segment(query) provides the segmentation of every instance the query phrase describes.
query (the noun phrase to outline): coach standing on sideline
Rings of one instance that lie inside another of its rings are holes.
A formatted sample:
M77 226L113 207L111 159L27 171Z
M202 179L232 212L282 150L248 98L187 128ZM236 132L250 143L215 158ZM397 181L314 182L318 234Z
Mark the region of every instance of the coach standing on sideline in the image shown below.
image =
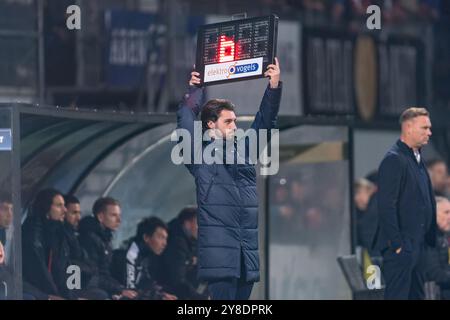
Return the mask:
M425 244L434 247L436 238L436 205L429 176L421 155L421 148L428 143L431 133L431 123L428 111L423 108L410 108L403 112L400 118L401 130L401 137L386 154L379 168L379 181L378 202L379 224L377 234L375 238L376 249L380 250L384 258L383 273L386 284L385 299L424 299L424 270L421 262Z

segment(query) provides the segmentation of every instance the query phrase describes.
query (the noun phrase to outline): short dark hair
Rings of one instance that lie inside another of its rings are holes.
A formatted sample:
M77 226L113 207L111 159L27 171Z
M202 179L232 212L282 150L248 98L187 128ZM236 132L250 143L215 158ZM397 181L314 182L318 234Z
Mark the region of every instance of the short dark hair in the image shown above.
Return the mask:
M413 107L406 109L401 115L399 121L400 125L407 121L420 116L425 116L429 117L429 113L427 109L418 107Z
M44 189L39 191L36 196L32 204L30 215L39 218L44 219L50 210L51 206L52 206L53 200L57 195L63 196L63 194L58 190L51 188L47 188L49 189Z
M191 207L186 207L182 209L178 215L178 217L182 224L185 221L190 221L197 217L197 207L193 206L189 206Z
M97 199L94 204L92 209L94 216L97 216L99 213L104 212L105 212L108 205L115 205L120 206L120 202L117 200L111 197L103 197L98 199Z
M446 165L446 162L442 159L438 158L434 158L426 162L426 167L429 169L433 168L436 165L440 163L442 163Z
M152 236L158 227L164 229L167 233L168 231L168 227L160 218L156 217L147 217L140 221L137 227L136 238L138 241L143 239L144 234L145 235Z
M69 204L80 204L80 203L79 199L75 196L71 194L64 196L65 204L66 208Z
M207 102L202 109L201 115L202 127L203 131L209 130L208 123L210 121L216 122L220 116L221 112L224 110L233 111L234 113L235 108L234 104L228 100L222 99L214 99Z

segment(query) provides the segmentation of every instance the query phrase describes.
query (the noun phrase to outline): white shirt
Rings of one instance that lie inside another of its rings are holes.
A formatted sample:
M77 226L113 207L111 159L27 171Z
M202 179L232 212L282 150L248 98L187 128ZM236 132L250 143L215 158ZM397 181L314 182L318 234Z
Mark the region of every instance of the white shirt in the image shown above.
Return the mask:
M415 159L416 157L417 163L421 164L420 163L421 157L420 155L420 152L418 151L414 151Z

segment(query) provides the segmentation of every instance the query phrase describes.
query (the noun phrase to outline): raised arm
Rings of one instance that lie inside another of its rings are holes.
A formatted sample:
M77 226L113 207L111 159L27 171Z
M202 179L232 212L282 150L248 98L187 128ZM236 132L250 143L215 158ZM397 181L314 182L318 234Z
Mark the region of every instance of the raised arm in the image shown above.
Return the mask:
M282 89L282 83L280 80L280 71L279 62L277 58L275 58L275 64L270 64L267 68L267 70L264 75L269 78L269 83L266 89L260 105L259 111L257 113L254 121L251 127L256 130L263 129L270 129L275 128L276 124L277 117L280 105Z
M185 139L190 138L190 155L188 156L190 159L190 164L184 163L192 174L192 172L196 166L193 165L195 156L197 153L201 152L201 143L194 143L194 138L201 139L201 137L196 137L194 133L195 132L194 127L196 121L201 110L204 98L204 88L199 86L201 81L198 77L199 73L194 70L191 74L191 78L189 82L189 88L179 105L177 113L177 129L185 132L178 132L178 141L179 143ZM199 133L201 136L201 129ZM188 137L185 137L187 133ZM184 148L182 152L185 152Z
M198 77L200 74L194 70L191 74L191 78L189 82L189 87L179 105L177 113L177 128L181 128L186 129L192 133L193 133L194 123L198 116L201 111L201 107L204 99L204 88L199 86L201 81Z

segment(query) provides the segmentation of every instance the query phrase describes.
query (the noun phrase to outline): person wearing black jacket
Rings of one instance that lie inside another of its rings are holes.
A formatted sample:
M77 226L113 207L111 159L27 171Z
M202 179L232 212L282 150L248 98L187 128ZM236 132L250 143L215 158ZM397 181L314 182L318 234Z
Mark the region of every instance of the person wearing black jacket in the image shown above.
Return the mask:
M65 212L64 227L65 240L69 250L69 256L70 264L80 267L81 277L81 286L80 290L76 290L77 294L84 298L98 300L103 300L108 299L108 295L105 291L98 288L98 278L95 276L97 272L96 267L89 260L85 251L80 245L78 237L78 230L81 217L81 208L79 199L73 195L67 195L64 197L67 211Z
M78 237L78 230L81 217L80 202L74 195L65 195L65 201L67 210L65 215L64 228L67 242L70 249L70 257L71 263L80 267L82 273L82 277L81 279L83 288L87 286L89 282L96 272L94 265L88 263L88 259L87 254L80 245Z
M14 285L13 273L11 269L6 262L6 253L3 246L2 242L0 240L0 300L8 300L12 298L14 293L10 290ZM53 298L63 299L62 298L49 295L44 293L28 283L27 281L22 281L24 294L23 297L24 300L50 300Z
M72 291L68 289L65 280L65 275L66 269L69 264L68 257L69 253L68 248L64 239L64 228L63 221L66 210L64 200L62 193L54 189L44 189L37 194L30 211L22 227L23 274L24 280L34 287L50 297L72 299L76 297Z
M86 251L89 261L95 266L96 272L95 276L98 281L98 287L108 293L111 297L115 297L129 299L133 299L137 297L137 292L133 290L128 290L111 275L112 243L113 232L120 226L121 220L121 212L120 203L116 200L109 197L100 198L93 204L93 216L84 217L80 222L79 230L80 234L79 238L82 248Z
M167 292L168 290L163 285L163 273L161 256L167 244L168 230L167 225L160 219L156 217L150 217L142 220L138 225L137 232L135 237L129 247L126 253L126 280L127 288L139 290L141 294L141 299L160 300L176 300L177 297Z
M378 172L378 210L379 216L378 227L374 241L375 249L380 251L383 256L383 274L386 284L385 293L385 299L424 299L424 267L423 260L426 245L434 247L436 243L436 205L430 179L422 158L421 148L427 144L431 135L431 123L428 111L423 108L409 108L403 112L400 118L401 130L400 138L387 153L381 163Z
M206 289L206 283L201 283L197 277L197 238L198 234L197 211L196 207L186 207L180 212L178 216L169 223L169 235L167 248L163 254L164 264L166 272L166 281L173 289L175 294L182 299L204 300L208 298L208 294L203 291Z
M443 197L436 197L437 209L437 223L438 227L436 244L436 248L427 248L426 259L427 280L436 282L440 286L441 292L441 299L450 300L450 262L449 258L450 238L449 234L450 232L450 201Z

